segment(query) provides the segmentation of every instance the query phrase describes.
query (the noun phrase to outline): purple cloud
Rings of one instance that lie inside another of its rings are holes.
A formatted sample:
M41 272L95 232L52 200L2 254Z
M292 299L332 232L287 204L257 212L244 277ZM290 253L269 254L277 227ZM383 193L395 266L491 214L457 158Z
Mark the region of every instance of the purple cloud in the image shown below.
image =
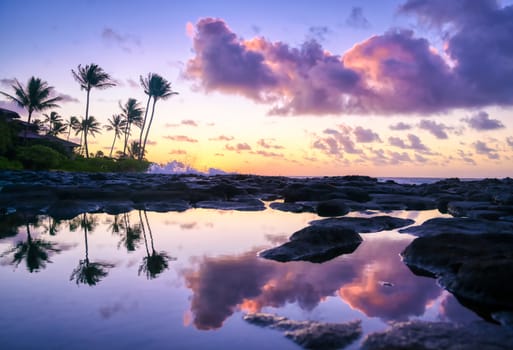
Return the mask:
M220 136L212 138L209 138L210 141L231 141L235 138L231 136L221 135Z
M408 130L409 130L413 127L409 124L407 124L403 122L398 122L397 124L391 125L390 124L389 129L397 131Z
M480 111L467 118L462 119L462 121L466 122L471 128L480 131L493 130L503 128L505 127L503 123L499 120L495 119L490 119L489 114L484 111Z
M16 80L15 79L3 78L1 79L0 80L0 86L7 87L7 88L11 88L16 82Z
M356 139L357 142L362 143L378 142L382 142L378 134L374 132L370 129L364 129L363 127L359 126L354 129L353 134L355 135Z
M420 128L428 131L438 139L447 139L448 137L446 130L452 129L442 123L436 123L435 121L423 119L420 123L419 126Z
M485 155L490 159L498 159L500 158L497 152L497 150L491 148L485 143L481 141L477 141L472 144L473 145L476 152L476 153Z
M246 143L239 143L234 146L227 144L225 145L225 149L230 151L234 151L238 152L243 151L249 151L251 150L251 146Z
M265 139L261 139L256 143L260 146L266 149L283 149L284 147L280 145L278 145L272 144L273 139L269 139L267 140Z
M480 0L455 0L446 5L446 1L409 0L401 8L402 13L414 13L426 23L444 25L445 53L438 53L425 38L416 37L411 30L394 29L372 37L355 45L342 56L328 52L315 40L306 41L298 47L292 47L286 43L269 41L261 37L245 40L231 30L222 19L204 18L196 24L193 39L195 56L187 62L184 77L196 81L203 90L242 95L270 106L269 113L278 115L331 114L425 114L441 112L456 108L482 107L492 105L513 106L513 67L510 63L513 42L509 35L513 30L513 6L501 7L494 1Z
M79 103L80 101L80 100L67 94L62 94L62 93L58 95L61 97L61 102L64 103Z
M260 155L264 157L275 158L283 158L284 156L283 154L272 152L263 150L259 150L253 153L259 155Z
M184 125L196 127L199 125L193 120L182 120L181 123L181 125Z
M431 152L429 148L424 144L422 142L418 136L412 134L408 134L408 139L409 143L407 143L402 139L398 137L389 137L389 144L396 147L403 149L409 149L417 151L426 154L430 154Z
M139 38L133 35L129 34L123 35L115 31L111 28L107 27L103 29L101 36L106 42L114 44L118 46L124 51L128 53L131 53L134 46L136 47L140 47L141 43Z
M506 141L509 146L513 149L513 136L509 136L511 137L507 137Z
M196 139L194 139L184 135L168 135L163 137L166 139L168 139L174 141L181 142L185 142L196 143L199 141Z
M168 152L170 155L185 155L187 152L184 150L180 149L176 149L174 150L170 150L172 151Z
M351 12L345 22L347 26L348 26L359 29L366 29L370 27L370 23L363 13L363 9L360 7L352 7Z

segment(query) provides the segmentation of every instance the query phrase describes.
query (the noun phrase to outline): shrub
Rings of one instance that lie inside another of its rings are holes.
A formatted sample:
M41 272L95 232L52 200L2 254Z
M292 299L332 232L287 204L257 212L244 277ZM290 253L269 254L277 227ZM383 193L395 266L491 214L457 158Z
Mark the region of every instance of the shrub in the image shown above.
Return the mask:
M29 146L19 147L17 150L17 157L21 162L26 169L41 170L54 169L58 167L60 163L64 160L64 156L58 152L53 149L46 146L38 145Z
M8 160L7 158L3 157L0 156L0 169L3 170L19 170L23 169L23 167L21 163L19 161L15 160Z

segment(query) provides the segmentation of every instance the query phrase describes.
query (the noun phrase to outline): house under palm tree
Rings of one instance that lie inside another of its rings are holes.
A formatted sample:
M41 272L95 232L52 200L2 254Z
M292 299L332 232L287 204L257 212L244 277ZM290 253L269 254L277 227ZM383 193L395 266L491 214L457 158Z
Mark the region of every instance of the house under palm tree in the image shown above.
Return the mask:
M73 154L75 148L80 146L79 144L62 139L55 136L40 134L38 126L39 125L20 120L21 118L19 114L8 109L0 108L0 118L8 123L13 123L17 131L16 137L20 140L20 143L33 141L37 142L38 141L48 142L60 145L69 155Z

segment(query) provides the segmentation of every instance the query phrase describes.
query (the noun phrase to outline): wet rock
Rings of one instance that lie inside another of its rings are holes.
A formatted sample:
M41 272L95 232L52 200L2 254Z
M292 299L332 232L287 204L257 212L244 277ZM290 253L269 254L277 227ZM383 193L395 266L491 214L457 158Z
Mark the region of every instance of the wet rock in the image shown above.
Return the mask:
M111 215L116 215L124 213L127 213L134 209L134 203L131 201L118 201L114 202L108 202L101 206L102 212L104 212Z
M260 200L255 198L253 199L248 199L229 201L203 201L197 202L195 206L198 208L212 209L225 210L252 211L258 211L265 210L265 204Z
M101 207L98 203L87 201L65 200L55 201L52 205L50 205L46 211L46 214L52 217L57 220L69 220L74 218L80 214L85 213L95 213L100 211Z
M331 199L333 200L322 201L317 204L316 211L319 216L323 217L342 216L348 213L350 208L345 204L344 200L338 199Z
M390 194L371 194L372 202L374 202L380 206L385 210L428 210L437 208L437 204L435 199L429 197L412 195Z
M318 226L353 230L359 233L370 233L391 230L413 224L414 220L385 216L374 216L376 217L365 218L355 217L333 218L313 221L309 223L314 226Z
M423 275L431 275L437 278L440 285L454 294L457 298L474 305L486 313L508 310L513 310L513 281L511 277L513 269L513 235L501 234L468 235L454 234L443 234L434 236L417 238L401 253L403 260L415 273Z
M270 204L270 208L277 210L288 212L298 213L309 212L314 213L316 212L315 205L316 207L316 202L306 202L286 203L274 202Z
M448 213L455 217L463 217L468 216L469 211L478 210L489 209L491 202L476 202L460 201L455 202L449 202L447 208Z
M394 325L389 329L385 331L371 334L366 337L361 348L363 350L405 350L409 349L424 350L437 350L441 349L450 350L504 350L513 348L513 331L507 328L480 321L475 322L463 325L441 322L433 322L411 321L413 322L399 323Z
M352 343L362 335L361 321L354 321L346 323L327 323L311 321L297 321L271 314L256 313L254 314L248 314L244 316L244 320L252 324L263 327L268 327L276 330L283 331L285 336L304 348L309 349L341 349Z
M145 202L134 204L134 209L150 211L159 212L182 212L187 210L191 207L189 203L185 201L181 200L172 200L170 201L159 201Z
M317 263L321 263L332 259L340 255L353 253L362 241L361 236L353 230L345 228L314 226L309 226L296 232L290 237L290 241L280 246L261 252L260 256L267 259L283 262L304 260Z
M421 225L417 226L412 226L398 231L401 233L407 233L418 236L431 236L444 233L463 234L482 234L489 233L504 234L513 233L513 223L504 221L494 221L466 218L434 218L426 221Z

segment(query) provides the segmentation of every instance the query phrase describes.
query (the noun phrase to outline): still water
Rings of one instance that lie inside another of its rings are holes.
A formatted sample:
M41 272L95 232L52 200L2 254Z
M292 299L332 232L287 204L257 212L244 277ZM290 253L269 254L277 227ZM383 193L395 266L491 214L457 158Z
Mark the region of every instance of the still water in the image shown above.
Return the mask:
M72 220L58 222L42 215L29 223L9 223L5 216L0 223L0 342L2 349L135 349L299 349L297 345L284 337L282 333L248 324L241 318L245 313L258 311L274 313L294 319L342 322L361 319L364 334L387 329L387 322L417 319L461 322L478 319L473 313L461 306L453 296L439 288L434 279L416 276L402 263L399 254L414 238L396 230L363 235L364 241L353 254L341 256L322 264L303 262L280 263L259 258L257 252L284 243L292 233L308 225L318 215L286 213L270 209L260 212L245 212L195 209L180 213L132 212L115 216L103 214L83 214ZM414 219L417 225L432 217L442 216L438 211L387 212L387 215ZM363 337L347 348L358 349ZM381 213L353 214L353 216L373 216Z

